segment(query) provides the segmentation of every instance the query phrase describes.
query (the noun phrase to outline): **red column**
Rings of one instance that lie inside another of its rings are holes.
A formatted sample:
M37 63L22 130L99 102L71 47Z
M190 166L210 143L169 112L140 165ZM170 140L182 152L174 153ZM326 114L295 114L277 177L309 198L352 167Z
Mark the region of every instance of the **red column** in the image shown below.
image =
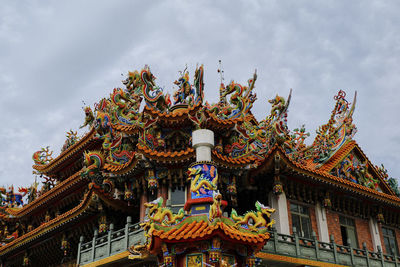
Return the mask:
M162 192L160 192L160 196L163 197L164 201L164 207L168 198L168 186L166 185L162 185L161 190L162 188Z

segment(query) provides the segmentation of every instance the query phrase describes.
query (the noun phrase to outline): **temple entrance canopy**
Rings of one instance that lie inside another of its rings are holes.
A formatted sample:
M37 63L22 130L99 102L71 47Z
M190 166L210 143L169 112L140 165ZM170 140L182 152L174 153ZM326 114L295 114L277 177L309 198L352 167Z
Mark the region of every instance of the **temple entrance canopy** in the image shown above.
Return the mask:
M227 205L218 189L218 169L212 161L206 161L211 159L211 150L214 145L214 133L209 130L200 129L193 132L192 138L193 146L196 150L196 162L190 165L188 172L188 179L190 183L189 197L183 209L177 214L173 214L170 209L163 207L163 201L161 197L152 202L143 204L148 208L148 216L141 225L145 229L146 245L137 245L131 248L132 253L129 258L142 260L151 255L156 255L159 263L163 262L164 266L256 266L255 253L259 252L271 236L268 232L271 228L274 222L270 217L275 210L256 201L256 212L251 211L240 217L233 208L230 218L223 215L223 210Z

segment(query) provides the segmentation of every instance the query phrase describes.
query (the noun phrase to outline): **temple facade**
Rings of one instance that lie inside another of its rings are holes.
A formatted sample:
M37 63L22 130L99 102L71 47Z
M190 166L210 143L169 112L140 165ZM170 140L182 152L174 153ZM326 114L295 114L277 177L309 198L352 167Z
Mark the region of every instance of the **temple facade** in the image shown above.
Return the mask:
M210 104L204 99L203 66L196 68L192 82L186 68L174 83L177 88L173 95L166 94L157 85L149 67L145 66L141 71L129 72L121 88L114 88L108 97L102 99L92 107L84 107L85 119L80 128L86 129L86 133L79 137L76 131L70 130L58 157L47 147L33 153L35 179L30 186L18 189L11 186L0 187L0 266L252 266L398 266L400 262L398 243L400 236L400 194L396 179L390 178L383 165L377 166L370 161L354 139L357 129L352 119L357 99L356 91L351 101L341 89L333 98L331 116L318 128L314 141L306 142L310 135L303 126L290 130L287 125L292 91L288 91L288 97L277 96L269 101L270 109L262 120L256 120L251 111L255 96L256 73L243 85L233 82L219 85L220 97L218 103Z

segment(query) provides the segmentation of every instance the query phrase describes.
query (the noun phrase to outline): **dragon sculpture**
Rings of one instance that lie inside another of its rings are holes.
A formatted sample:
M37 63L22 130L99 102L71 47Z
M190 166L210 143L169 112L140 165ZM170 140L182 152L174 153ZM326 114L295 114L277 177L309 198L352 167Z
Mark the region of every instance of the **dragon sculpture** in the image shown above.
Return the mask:
M174 101L174 105L179 104L187 104L191 106L197 105L202 102L203 98L203 94L204 84L203 82L204 68L202 64L200 67L196 67L194 79L194 87L190 84L189 79L189 74L186 67L184 71L180 72L181 76L178 80L174 81L174 85L178 85L179 89L173 94Z
M35 152L32 157L33 160L36 165L45 165L49 163L49 162L54 159L51 156L53 152L52 151L50 152L49 150L49 146L45 147L47 148L41 148L41 150Z
M200 67L196 67L194 81L194 85L196 89L196 95L195 104L200 103L203 101L204 95L204 84L203 79L204 71L204 67L202 64Z
M213 191L213 202L211 206L210 205L209 218L209 222L213 222L216 218L220 218L222 215L222 210L221 205L222 196L219 191Z
M104 136L98 137L104 140L103 141L102 147L105 153L107 163L111 164L118 165L124 164L128 162L134 157L135 153L134 151L130 151L131 149L128 144L123 144L122 142L123 138L123 134L117 131L112 139L111 133L107 132Z
M355 91L354 99L350 109L350 103L345 98L346 94L344 91L340 90L338 94L334 98L336 103L331 115L330 119L327 124L323 125L318 129L317 134L312 146L315 149L307 156L313 158L313 162L320 163L317 167L321 167L323 163L330 159L333 154L348 140L352 139L357 131L356 126L352 122L352 118L355 108L357 93Z
M174 100L174 105L179 104L188 104L190 105L194 103L194 96L195 92L191 85L189 81L189 74L186 67L184 71L180 72L181 76L178 80L174 81L174 85L178 85L179 89L175 92L173 96Z
M252 93L257 77L256 70L253 75L253 78L248 80L248 86L243 86L233 81L229 82L231 83L223 89L221 85L221 89L220 87L221 93L221 98L226 104L226 96L232 94L229 101L231 105L229 109L224 109L223 116L230 119L238 118L247 114L251 108L253 103L256 99L256 95Z
M83 128L87 126L88 124L90 128L93 124L95 117L94 119L94 115L90 107L88 106L87 105L84 109L85 115L85 119L84 124L79 127L79 128Z
M288 98L286 102L284 98L277 95L275 98L268 101L272 106L271 112L269 116L266 120L267 120L267 125L270 125L272 132L272 136L278 143L282 143L289 138L289 131L287 125L287 113L291 98L292 90L291 88Z
M90 178L99 173L101 169L104 165L105 160L101 152L97 151L92 151L90 152L85 152L84 155L84 166L81 172L81 176Z
M70 131L66 133L66 136L67 138L61 150L62 152L66 150L71 146L75 144L75 143L79 141L79 138L77 136L77 131L74 132L72 129Z
M133 102L125 91L120 88L114 88L113 92L110 96L111 101L112 105L116 107L114 110L113 118L114 118L124 125L133 125L138 123L139 116L137 112L133 109L131 107Z
M189 168L187 173L189 178L187 179L191 181L190 191L196 196L200 196L202 194L207 194L207 190L212 191L217 189L218 175L215 167L211 165L203 164L200 168L200 166Z
M232 209L231 216L231 217L235 222L235 227L239 227L239 225L243 225L247 226L249 230L256 232L257 231L261 228L267 228L272 226L275 222L273 219L270 219L271 214L276 211L274 209L264 205L257 201L255 204L256 210L257 211L250 211L244 214L244 216L238 216L238 215L235 209ZM254 223L250 224L249 220L251 219ZM269 220L269 222L266 221Z
M174 214L170 209L162 207L163 203L163 199L164 198L160 197L155 200L151 202L144 204L145 208L149 208L148 215L148 220L139 225L145 230L145 237L150 238L154 230L154 224L157 223L163 225L170 225L175 224L182 220L184 216L184 210L182 209L179 210L178 214Z
M169 94L164 96L161 88L155 85L155 76L151 72L149 67L145 65L145 68L141 72L141 78L143 83L142 90L142 94L145 100L147 107L158 110L162 112L168 111L171 104L171 102Z
M140 74L137 70L136 70L132 72L128 72L128 76L127 79L122 81L122 82L126 87L127 91L132 95L140 95L143 84Z

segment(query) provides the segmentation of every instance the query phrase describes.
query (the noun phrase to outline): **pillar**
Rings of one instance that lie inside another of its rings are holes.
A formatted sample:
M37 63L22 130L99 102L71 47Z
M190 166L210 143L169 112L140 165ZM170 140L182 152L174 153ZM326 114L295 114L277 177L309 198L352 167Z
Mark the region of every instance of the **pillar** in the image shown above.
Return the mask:
M278 196L270 192L269 198L270 198L270 206L276 210L271 216L271 218L275 220L275 225L274 225L277 230L278 234L279 233L290 235L288 212L287 201L286 196L284 192L278 195Z
M373 247L375 251L379 251L378 250L377 246L382 247L378 223L377 223L376 219L375 219L371 217L369 220L369 226L371 234Z
M211 161L211 149L213 148L214 144L214 135L213 131L206 129L201 129L192 132L192 144L196 151L196 161Z
M328 243L330 242L329 238L329 234L327 222L326 211L324 207L318 202L317 203L315 206L315 211L317 224L319 236L320 241Z

